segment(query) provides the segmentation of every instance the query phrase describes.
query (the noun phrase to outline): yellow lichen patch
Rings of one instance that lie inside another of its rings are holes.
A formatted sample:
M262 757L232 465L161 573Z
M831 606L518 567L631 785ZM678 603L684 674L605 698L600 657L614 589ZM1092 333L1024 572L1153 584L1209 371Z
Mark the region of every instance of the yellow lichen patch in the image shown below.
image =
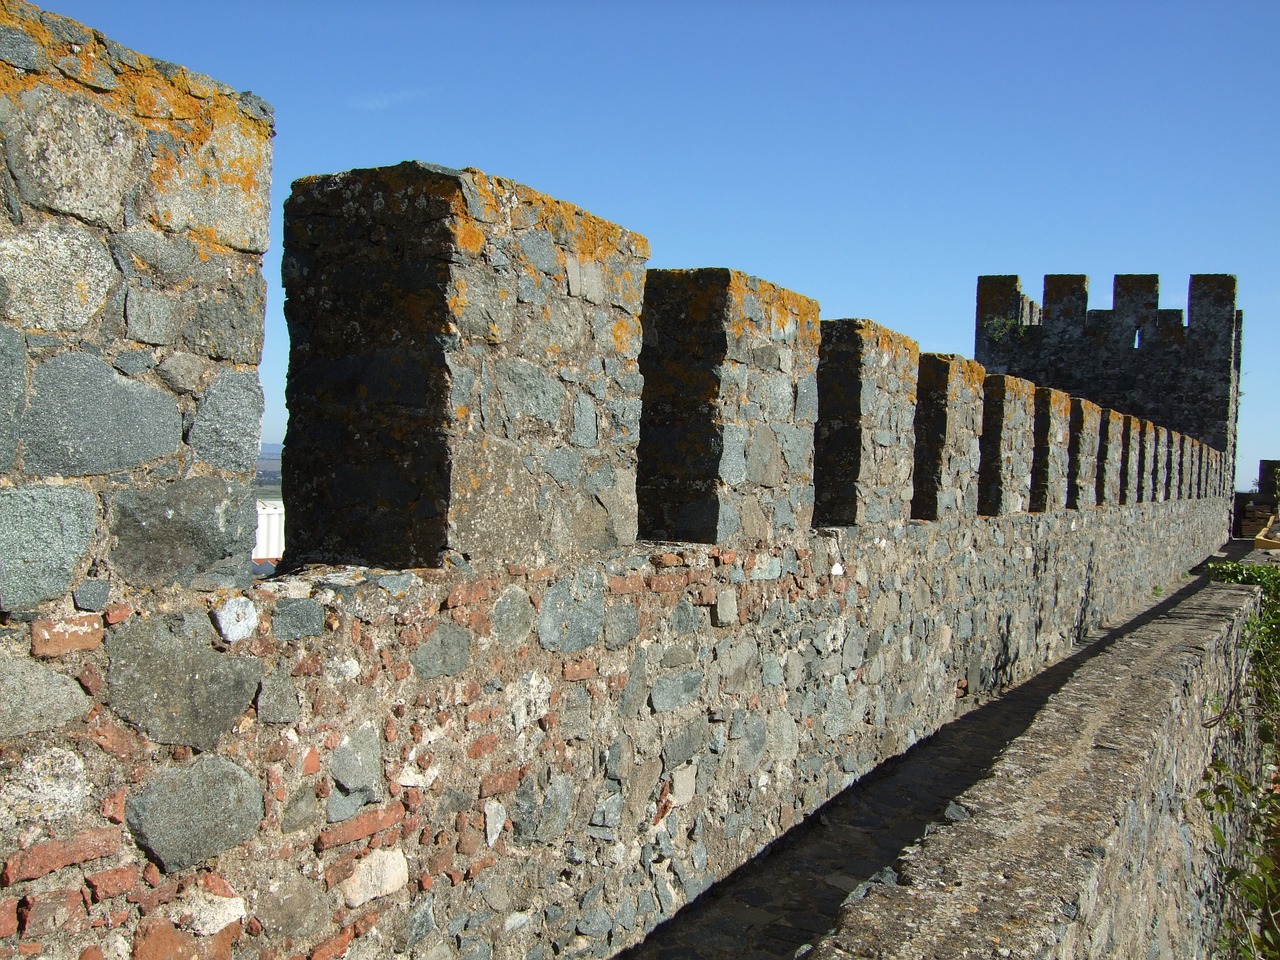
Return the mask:
M624 314L617 318L612 326L612 338L615 351L621 354L630 352L634 344L642 335L642 329L639 320L633 316Z
M457 279L452 286L453 291L446 299L448 310L454 316L460 317L468 303L467 295L468 285L466 279Z
M483 249L485 242L485 235L483 231L472 219L460 219L455 228L455 244L465 253L471 256L478 256Z

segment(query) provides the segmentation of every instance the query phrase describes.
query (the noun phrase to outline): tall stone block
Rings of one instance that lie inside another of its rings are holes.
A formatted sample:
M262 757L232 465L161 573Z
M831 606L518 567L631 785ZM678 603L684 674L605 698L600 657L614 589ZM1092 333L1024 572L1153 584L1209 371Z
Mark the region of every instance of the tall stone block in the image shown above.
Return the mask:
M1169 453L1167 483L1167 500L1180 500L1185 498L1185 492L1183 488L1184 462L1184 436L1174 431L1169 432Z
M126 49L76 22L21 3L0 3L0 257L0 485L9 491L0 507L0 612L24 611L65 597L90 570L107 598L174 585L213 589L249 584L254 521L252 488L263 403L257 372L262 345L265 295L260 258L267 245L273 120L270 105L209 78Z
M1143 419L1140 426L1139 457L1139 485L1138 502L1148 503L1155 501L1156 463L1157 437L1156 425Z
M1070 398L1070 431L1068 469L1067 508L1078 509L1096 505L1102 409L1095 404L1078 398Z
M1044 387L1037 387L1035 392L1034 451L1031 484L1030 510L1040 512L1064 509L1067 505L1071 412L1071 398L1064 392Z
M1100 413L1099 436L1099 450L1097 466L1096 503L1102 505L1117 505L1121 503L1121 492L1123 483L1124 447L1125 439L1124 416L1115 410L1103 409Z
M1028 381L1000 374L988 374L984 382L984 412L981 450L979 512L984 515L997 516L1030 510L1036 412L1036 386Z
M914 441L920 354L916 342L867 320L849 319L823 322L818 378L819 422L815 437L816 523L835 526L905 520L910 517L913 495Z
M641 392L639 319L648 246L643 237L521 185L482 173L411 163L298 180L286 205L285 310L291 337L288 399L291 413L283 463L288 559L407 566L435 564L446 551L478 561L531 560L599 550L634 540L636 459Z
M768 543L808 528L813 515L813 425L817 415L816 372L820 332L818 302L753 277L723 269L649 271L644 298L642 370L645 379L638 490L641 531L648 538L706 542Z
M912 516L921 519L970 516L977 514L985 370L978 364L957 355L926 353L920 356L915 432L915 464L913 484Z
M1142 421L1135 416L1124 415L1121 503L1132 504L1141 502L1142 486L1143 450Z
M1152 489L1154 494L1151 499L1155 502L1162 502L1167 499L1170 438L1170 433L1166 428L1159 426L1154 426L1154 441Z

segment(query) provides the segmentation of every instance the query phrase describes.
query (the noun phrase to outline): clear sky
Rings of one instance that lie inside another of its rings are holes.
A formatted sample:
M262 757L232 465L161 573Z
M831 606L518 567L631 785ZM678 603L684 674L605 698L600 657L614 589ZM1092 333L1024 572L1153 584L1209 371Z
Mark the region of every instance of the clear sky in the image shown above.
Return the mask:
M885 0L873 3L642 1L419 2L303 0L49 0L48 6L148 55L174 61L266 98L276 109L273 245L264 265L270 286L262 376L267 401L263 440L278 443L285 432L283 389L288 350L279 279L280 210L293 178L417 159L509 177L644 234L651 240L654 267L729 266L819 299L824 318L869 317L916 339L924 350L973 354L974 289L980 273L1016 273L1037 300L1045 273L1089 273L1092 307L1110 307L1113 273L1159 273L1162 307L1184 307L1190 273L1237 273L1245 326L1238 486L1250 487L1260 458L1280 455L1280 3Z

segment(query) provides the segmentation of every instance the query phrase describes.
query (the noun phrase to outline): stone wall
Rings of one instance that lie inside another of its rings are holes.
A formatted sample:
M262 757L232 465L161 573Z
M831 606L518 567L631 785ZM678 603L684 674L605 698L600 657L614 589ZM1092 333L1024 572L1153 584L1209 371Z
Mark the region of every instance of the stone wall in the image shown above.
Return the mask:
M820 960L873 956L891 960L922 957L1195 958L1214 956L1223 892L1212 829L1232 830L1231 823L1213 822L1196 797L1211 759L1228 757L1233 770L1259 769L1246 741L1215 720L1214 712L1246 683L1245 621L1257 608L1257 588L1215 583L1174 604L1162 615L1130 631L1103 638L1056 669L1065 678L1028 727L996 761L988 775L949 803L946 819L905 852L892 882L865 884L847 899L837 928L809 954Z
M270 112L259 100L118 47L76 24L0 0L0 128L5 136L4 333L11 429L0 508L0 953L94 956L540 958L621 950L861 776L986 697L1058 660L1089 629L1196 564L1226 536L1221 451L1192 443L1207 468L1202 490L1155 492L1155 425L1103 433L1056 390L1039 418L1035 385L955 358L922 358L912 340L862 319L817 324L814 301L731 271L644 272L645 240L574 207L486 174L414 164L300 180L287 209L285 272L292 346L285 467L292 573L250 585L248 493L261 399L256 381ZM689 417L677 418L670 384L688 390ZM1032 476L1043 477L1043 510L1031 510ZM1096 463L1114 464L1115 483L1097 483ZM34 272L61 257L77 269ZM648 429L671 444L644 447Z
M51 601L59 612L80 611L79 629L101 633L103 611L131 590L247 588L255 519L250 488L263 401L256 370L262 346L264 295L260 256L267 243L272 117L265 102L185 69L134 53L67 19L9 0L0 5L0 186L5 208L0 220L0 611L19 620Z
M1236 308L1236 277L1206 274L1190 277L1187 312L1159 308L1159 277L1152 275L1117 275L1114 279L1112 310L1088 308L1088 278L1082 275L1051 275L1044 278L1043 308L1022 294L1020 278L1013 276L979 277L975 331L975 358L992 373L1013 374L1165 425L1227 453L1227 463L1234 463L1239 386L1242 315Z
M642 388L639 316L649 247L645 238L507 180L417 163L298 180L287 205L284 277L291 349L287 397L291 412L282 465L289 558L407 566L500 559L540 562L635 541L636 456Z

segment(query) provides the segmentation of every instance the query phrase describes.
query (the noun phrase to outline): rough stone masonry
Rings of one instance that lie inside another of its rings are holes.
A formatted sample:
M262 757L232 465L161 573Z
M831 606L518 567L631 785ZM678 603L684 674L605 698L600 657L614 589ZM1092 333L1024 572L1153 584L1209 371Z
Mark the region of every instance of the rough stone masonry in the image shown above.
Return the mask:
M985 697L1057 660L1087 630L1200 561L1227 535L1224 451L1192 439L1198 482L1168 484L1174 447L1125 410L1075 418L1067 395L1051 392L1042 415L1034 384L921 352L910 339L863 320L818 322L813 301L729 270L646 275L644 238L526 187L481 173L413 164L301 180L287 208L286 284L292 345L286 484L293 572L258 584L249 581L250 483L262 400L257 381L272 114L265 103L15 0L0 0L1 225L0 464L0 955L277 958L606 956L630 944L855 780ZM649 468L643 438L649 429L685 446L687 473ZM658 342L687 334L702 346L665 351Z

